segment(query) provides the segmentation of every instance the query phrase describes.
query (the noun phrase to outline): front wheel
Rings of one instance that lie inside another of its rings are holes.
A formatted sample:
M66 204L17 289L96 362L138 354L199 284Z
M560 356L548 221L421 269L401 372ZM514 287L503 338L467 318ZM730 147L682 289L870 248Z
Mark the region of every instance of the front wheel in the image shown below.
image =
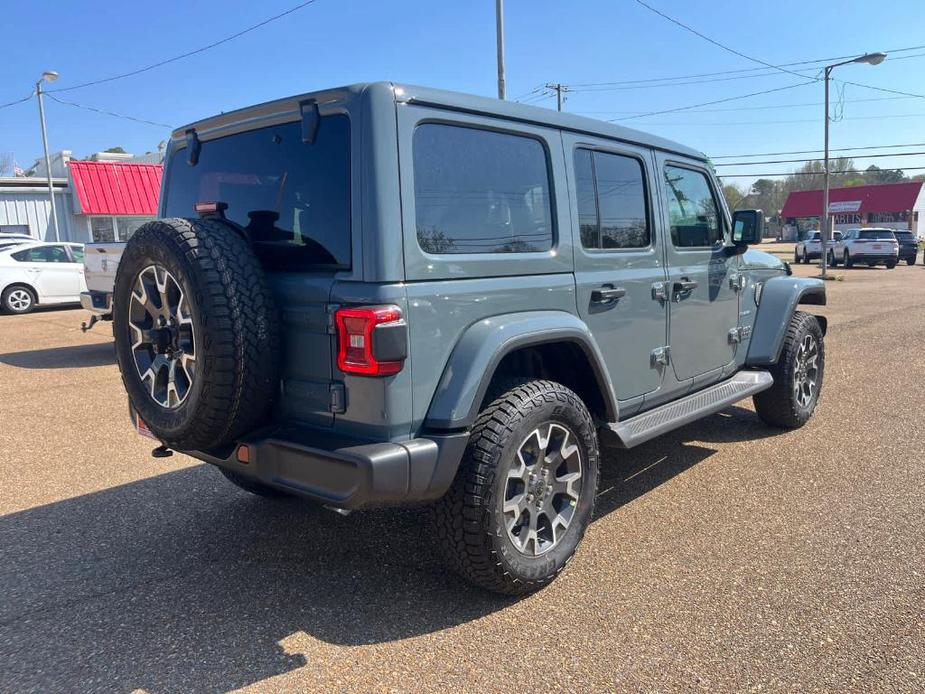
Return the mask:
M552 581L572 557L591 519L598 480L599 450L594 422L580 398L567 387L551 381L537 380L515 385L492 401L478 417L454 483L444 497L431 508L434 531L450 565L463 577L487 590L517 596L537 590Z
M836 257L834 253L830 251L827 256L828 260L828 265L833 268L837 267L837 261Z
M783 428L799 428L809 420L815 409L822 388L825 358L823 333L817 317L797 310L792 316L778 362L770 370L775 382L772 387L754 396L753 400L757 414L767 424Z
M844 264L846 268L853 268L853 262L850 257L849 252L845 249L843 258Z

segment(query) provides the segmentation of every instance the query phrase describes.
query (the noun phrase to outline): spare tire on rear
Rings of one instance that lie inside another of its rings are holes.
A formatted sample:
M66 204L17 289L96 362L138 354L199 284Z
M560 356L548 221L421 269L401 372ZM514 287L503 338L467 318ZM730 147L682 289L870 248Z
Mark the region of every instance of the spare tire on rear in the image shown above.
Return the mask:
M130 403L149 429L167 446L180 450L204 450L230 443L262 424L278 393L278 318L267 280L246 238L235 226L218 219L171 219L147 222L129 239L120 261L115 281L113 315L116 355Z

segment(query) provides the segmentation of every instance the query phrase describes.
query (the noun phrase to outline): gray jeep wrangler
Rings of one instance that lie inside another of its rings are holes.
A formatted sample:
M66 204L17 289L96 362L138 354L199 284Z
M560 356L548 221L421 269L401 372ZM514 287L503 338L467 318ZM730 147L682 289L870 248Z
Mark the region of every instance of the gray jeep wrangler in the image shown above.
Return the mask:
M463 576L490 590L519 595L550 582L571 558L592 516L602 447L628 448L753 395L757 415L771 426L801 427L813 414L823 381L825 320L796 309L826 303L823 282L792 277L787 265L747 246L761 241L761 211L729 212L710 166L701 153L658 137L576 116L496 100L391 83L372 83L308 94L219 115L176 130L169 144L159 215L130 238L119 265L113 297L117 357L137 427L162 442L157 452L176 449L214 465L234 484L258 495L297 495L340 509L393 505L427 505L446 558Z

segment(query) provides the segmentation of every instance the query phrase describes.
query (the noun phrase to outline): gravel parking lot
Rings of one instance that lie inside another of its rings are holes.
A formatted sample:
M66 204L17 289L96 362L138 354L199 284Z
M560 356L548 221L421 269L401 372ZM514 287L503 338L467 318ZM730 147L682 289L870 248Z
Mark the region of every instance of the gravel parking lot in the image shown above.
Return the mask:
M504 599L480 592L446 572L436 559L419 511L368 511L344 517L297 501L267 501L240 492L211 468L183 456L157 460L148 455L153 445L132 431L106 325L82 335L80 309L0 317L0 691L386 691L403 690L570 691L925 691L925 396L925 268L901 266L895 269L837 269L846 281L829 283L826 381L817 415L803 430L784 434L761 425L746 403L628 452L607 454L594 522L572 564L550 588L523 600ZM795 267L798 274L815 274L816 265Z

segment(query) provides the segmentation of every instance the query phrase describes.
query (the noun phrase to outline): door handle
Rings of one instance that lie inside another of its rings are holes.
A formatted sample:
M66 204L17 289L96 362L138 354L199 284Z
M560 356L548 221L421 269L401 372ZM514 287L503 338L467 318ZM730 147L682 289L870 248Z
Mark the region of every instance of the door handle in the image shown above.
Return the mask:
M592 290L591 295L591 303L608 303L619 299L625 296L626 292L625 288L615 288L609 285L605 285L601 288Z
M673 298L675 302L677 302L686 297L698 286L698 281L684 279L682 280L673 282Z

